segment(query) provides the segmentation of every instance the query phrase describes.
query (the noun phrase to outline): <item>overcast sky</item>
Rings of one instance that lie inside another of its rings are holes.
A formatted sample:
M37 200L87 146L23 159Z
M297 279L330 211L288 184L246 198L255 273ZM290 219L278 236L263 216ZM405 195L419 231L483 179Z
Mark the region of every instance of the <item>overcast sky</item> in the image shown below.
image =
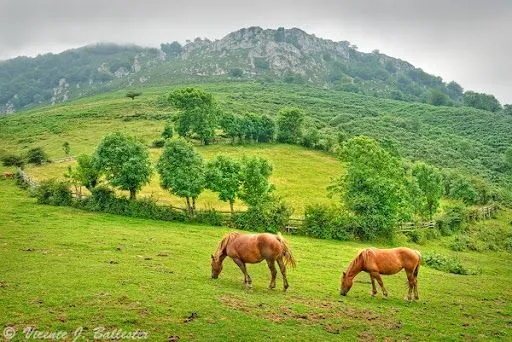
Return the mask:
M382 53L405 60L430 73L440 76L446 81L455 80L466 89L494 94L502 103L512 103L512 7L512 0L393 0L326 1L230 0L161 1L157 0L0 0L0 60L22 55L34 56L40 53L56 52L97 42L133 43L146 46L159 46L161 42L184 41L197 37L217 39L243 27L260 26L264 28L297 27L317 36L337 41L346 40L358 46L360 51L368 52L378 48Z

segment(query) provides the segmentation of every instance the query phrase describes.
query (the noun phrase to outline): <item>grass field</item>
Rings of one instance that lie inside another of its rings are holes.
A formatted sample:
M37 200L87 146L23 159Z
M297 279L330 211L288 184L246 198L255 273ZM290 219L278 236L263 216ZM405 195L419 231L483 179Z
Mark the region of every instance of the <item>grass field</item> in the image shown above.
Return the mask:
M82 335L92 340L95 327L102 326L109 332L117 328L127 332L142 330L148 333L151 340L168 340L172 336L179 336L181 340L314 340L318 341L355 339L364 340L432 340L491 339L510 340L512 327L512 267L509 253L457 253L464 265L481 271L477 275L465 276L448 274L423 266L419 273L420 302L405 302L406 282L404 273L383 278L390 295L388 299L369 297L369 276L360 274L347 298L339 295L339 275L358 251L370 245L361 243L317 240L304 237L286 236L297 260L297 268L289 271L290 290L283 294L279 276L277 290L268 290L269 273L265 264L248 265L254 288L248 292L243 287L241 271L228 259L219 280L210 279L210 257L222 235L229 229L136 219L81 211L73 209L38 205L10 181L1 180L0 187L0 328L12 327L18 330L15 340L21 340L21 330L30 325L41 331L65 331L70 334L80 327L84 328ZM447 255L454 254L442 247L443 240L422 246L409 245L424 252L434 251Z

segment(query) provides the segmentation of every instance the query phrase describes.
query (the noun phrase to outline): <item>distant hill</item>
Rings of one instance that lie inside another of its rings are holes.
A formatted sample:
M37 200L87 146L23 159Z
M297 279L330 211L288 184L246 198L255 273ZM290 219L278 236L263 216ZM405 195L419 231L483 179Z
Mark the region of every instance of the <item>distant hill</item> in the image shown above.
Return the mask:
M197 38L183 46L176 42L162 44L160 49L134 46L120 46L112 44L99 44L66 51L59 54L46 54L34 58L22 57L0 62L0 113L7 113L41 104L51 104L98 93L126 88L136 88L185 82L195 82L255 80L268 83L279 82L298 84L314 84L330 89L346 91L379 97L418 102L429 102L434 93L443 98L442 104L456 104L461 102L464 90L455 82L446 83L439 77L428 74L404 61L377 52L367 53L359 52L355 46L346 41L336 42L316 37L296 28L275 30L252 27L236 31L219 40L213 41Z

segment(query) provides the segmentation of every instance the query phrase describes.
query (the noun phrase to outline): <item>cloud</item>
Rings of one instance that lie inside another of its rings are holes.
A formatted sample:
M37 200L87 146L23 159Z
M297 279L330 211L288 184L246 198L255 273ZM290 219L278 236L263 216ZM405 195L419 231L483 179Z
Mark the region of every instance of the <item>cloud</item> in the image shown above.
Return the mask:
M217 40L232 31L248 26L277 27L298 27L319 37L335 40L348 40L364 51L376 49L391 56L406 60L430 73L441 76L445 81L456 80L465 88L495 94L503 102L512 104L512 71L507 60L512 52L512 1L502 0L475 1L467 0L439 1L383 0L349 1L336 0L314 1L240 1L199 1L171 1L149 0L134 2L122 0L47 0L43 1L23 0L0 0L0 58L8 58L23 54L33 55L50 51L54 52L100 41L156 46L163 42L183 41L200 36Z

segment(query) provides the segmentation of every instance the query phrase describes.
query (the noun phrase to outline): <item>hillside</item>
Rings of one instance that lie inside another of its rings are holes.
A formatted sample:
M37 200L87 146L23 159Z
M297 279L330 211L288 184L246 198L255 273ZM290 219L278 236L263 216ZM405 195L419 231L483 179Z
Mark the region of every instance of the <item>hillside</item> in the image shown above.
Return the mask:
M214 41L197 38L182 46L178 42L161 44L161 49L99 44L71 50L58 54L47 54L32 58L22 57L0 62L0 115L42 104L54 104L89 95L132 87L143 87L191 82L223 82L231 80L258 80L264 82L282 82L292 84L312 84L328 88L399 100L426 102L434 89L446 95L446 100L456 104L461 102L463 90L456 82L445 83L441 78L428 74L406 62L377 52L365 53L357 51L357 47L346 41L336 42L316 37L296 28L275 30L252 27L232 32L222 39Z
M507 148L512 145L512 116L464 107L437 107L423 104L381 99L311 86L287 84L267 84L240 82L227 82L219 84L213 83L201 85L212 92L225 112L244 113L264 113L274 116L283 106L292 105L303 109L321 131L339 132L346 138L362 134L374 137L393 151L413 161L420 160L445 168L452 168L471 175L480 177L500 186L511 187L510 175L505 164L504 154ZM0 153L27 151L30 147L43 146L53 159L63 156L62 145L64 141L69 141L72 155L91 152L106 133L116 130L121 130L135 134L149 145L160 134L166 120L170 119L173 112L167 103L166 97L173 87L147 88L141 97L134 100L127 99L122 91L107 94L58 105L35 109L0 119Z
M367 274L359 274L348 297L339 296L339 276L359 250L370 246L362 243L319 240L296 236L286 236L297 261L297 268L288 270L289 290L283 294L281 274L277 279L277 290L266 289L270 277L266 264L249 265L248 269L253 280L253 290L245 291L240 270L230 260L226 260L224 269L218 280L210 279L210 255L227 229L130 218L82 211L76 209L38 205L10 181L0 180L0 217L8 218L0 221L0 276L0 326L16 328L19 338L23 329L31 325L40 331L65 331L71 334L83 326L82 337L91 340L95 327L102 326L109 331L115 328L128 332L141 330L149 334L149 340L168 340L172 335L184 340L246 340L249 335L254 340L272 339L337 341L361 339L440 340L461 338L476 339L510 339L511 294L509 287L512 269L506 256L492 252L485 253L465 252L456 253L465 266L479 270L479 274L463 276L442 272L423 265L419 273L419 302L404 301L406 290L404 273L383 278L390 298L372 297L367 293L371 287ZM418 248L425 254L433 251L452 256L456 254L436 244L421 246L408 243L409 247Z

